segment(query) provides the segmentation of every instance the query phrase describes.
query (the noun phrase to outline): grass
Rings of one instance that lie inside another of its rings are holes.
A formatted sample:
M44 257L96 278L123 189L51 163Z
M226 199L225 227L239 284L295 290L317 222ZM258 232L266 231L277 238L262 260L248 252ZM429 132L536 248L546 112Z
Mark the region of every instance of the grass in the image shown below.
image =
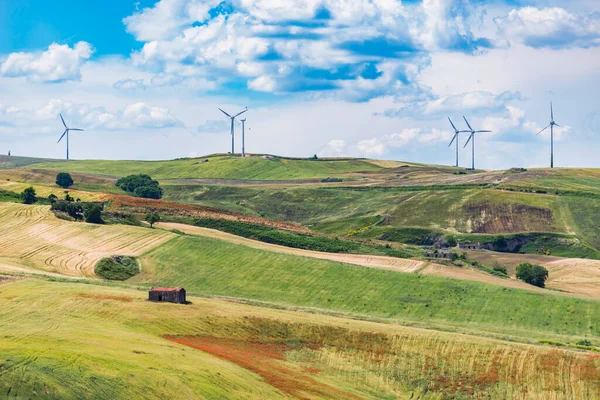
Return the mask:
M153 179L202 178L248 180L283 180L306 179L320 179L355 172L373 172L383 169L365 160L354 159L315 161L274 157L270 159L262 158L235 158L224 155L194 158L164 161L118 161L96 160L74 161L55 163L43 163L34 165L36 169L48 169L91 174L100 174L118 177L134 174L149 174Z
M403 248L403 249L388 247L381 245L369 244L323 236L312 235L280 230L265 226L233 221L204 218L199 218L192 221L193 225L208 228L215 229L247 238L288 247L324 252L337 253L378 255L402 258L416 257L420 255L419 251L415 249Z
M0 317L4 324L0 338L1 391L9 398L38 397L53 399L105 398L118 399L161 398L216 398L275 399L282 398L373 399L508 398L538 400L550 398L596 398L600 393L600 362L597 356L542 346L530 346L462 335L251 306L191 297L192 305L157 304L146 301L146 293L122 288L24 279L0 283Z
M257 250L203 237L182 236L168 242L143 256L144 271L131 280L152 285L183 286L190 292L203 294L244 298L303 307L308 307L412 323L428 323L454 327L527 337L544 337L548 335L584 335L600 336L600 327L593 316L600 314L600 302L586 301L557 295L536 293L471 282L366 268Z

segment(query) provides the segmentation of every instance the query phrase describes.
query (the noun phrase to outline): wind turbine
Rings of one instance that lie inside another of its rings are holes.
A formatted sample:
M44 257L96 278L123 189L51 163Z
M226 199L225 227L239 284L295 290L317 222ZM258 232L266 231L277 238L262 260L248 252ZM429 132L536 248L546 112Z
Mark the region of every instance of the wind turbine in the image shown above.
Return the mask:
M245 156L245 125L246 119L244 118L245 119L241 119L242 125L242 158L246 157Z
M65 131L57 142L58 143L66 136L66 159L69 160L69 131L83 131L83 129L73 128L69 128L66 124L61 114L59 114L63 125L64 125L65 129Z
M231 130L232 146L231 155L235 154L234 147L235 142L234 141L234 122L236 117L248 111L247 106L246 109L233 116L232 116L220 108L218 109L224 114L231 119Z
M554 168L554 154L553 136L554 126L561 127L561 126L557 124L554 120L553 113L553 109L552 102L550 103L551 109L551 119L550 124L540 131L537 135L538 135L544 131L548 128L550 128L551 132L551 168Z
M468 139L464 146L464 149L468 144L470 140L472 144L472 170L475 170L474 156L475 154L475 133L489 133L492 131L488 130L479 130L475 131L471 126L467 120L463 115L463 117L469 129L467 132L471 132Z
M448 119L453 128L455 132L455 133L448 147L449 147L453 144L452 143L456 141L456 166L458 169L459 165L459 144L458 139L459 133L470 132L470 131L465 130L459 131L455 126L450 118L448 116Z

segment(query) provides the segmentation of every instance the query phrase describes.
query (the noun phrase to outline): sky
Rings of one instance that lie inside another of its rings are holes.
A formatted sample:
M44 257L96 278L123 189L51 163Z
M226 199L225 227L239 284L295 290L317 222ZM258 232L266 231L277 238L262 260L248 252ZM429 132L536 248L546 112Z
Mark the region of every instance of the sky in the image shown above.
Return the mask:
M549 167L550 151L549 130L536 134L550 122L550 102L559 127L555 131L555 165L561 167L600 167L600 2L596 0L180 0L121 0L53 1L50 9L46 0L0 1L0 153L36 157L65 158L65 142L56 143L63 131L60 113L70 127L85 129L70 134L70 156L76 159L173 159L231 151L230 123L217 107L234 114L246 108L246 152L303 157L361 157L452 165L456 162L449 116L459 130L467 129L463 115L475 130L492 130L475 136L476 168ZM460 166L471 165L471 147L463 148L469 134L459 134ZM241 151L241 126L236 122L236 152Z

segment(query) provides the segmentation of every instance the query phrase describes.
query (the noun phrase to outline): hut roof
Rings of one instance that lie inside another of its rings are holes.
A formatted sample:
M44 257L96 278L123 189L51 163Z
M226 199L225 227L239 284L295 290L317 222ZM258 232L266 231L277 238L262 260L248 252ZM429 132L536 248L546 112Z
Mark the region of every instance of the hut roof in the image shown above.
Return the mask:
M169 287L153 287L149 290L151 291L170 292L176 292L181 290L184 288L175 287L177 288Z

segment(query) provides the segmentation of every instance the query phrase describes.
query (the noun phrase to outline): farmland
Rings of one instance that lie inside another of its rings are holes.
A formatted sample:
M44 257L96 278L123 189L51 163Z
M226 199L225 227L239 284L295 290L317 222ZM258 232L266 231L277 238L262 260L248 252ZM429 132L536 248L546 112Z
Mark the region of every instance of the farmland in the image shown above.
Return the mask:
M600 324L600 238L597 228L600 200L595 193L597 170L470 171L461 173L450 167L359 159L315 160L263 156L241 159L223 155L166 161L62 161L0 157L0 201L0 243L0 316L4 326L0 338L0 393L19 398L35 392L45 398L175 398L401 398L444 399L499 398L533 399L594 398L600 396L599 368ZM124 215L138 226L121 225L127 220L110 217L101 225L58 219L46 205L20 205L19 192L32 185L41 198L66 192L54 183L57 172L70 172L76 181L69 194L84 201L104 201L106 215ZM116 178L131 173L149 173L165 190L163 200L135 198L115 187ZM116 255L135 257L141 273L121 282L104 280L93 273L97 260ZM468 251L466 260L426 260L424 246L456 241L479 241L483 246L503 251ZM152 286L185 286L191 305L149 304L145 291ZM543 265L551 273L544 289L516 280L515 268L521 261ZM161 214L154 230L139 221L150 211ZM494 265L506 266L509 277L489 273Z
M449 396L460 399L509 397L519 399L595 398L600 392L599 372L600 360L596 355L537 346L514 344L483 338L326 316L271 309L195 297L191 305L153 304L145 301L146 294L135 290L39 280L30 278L0 282L0 316L3 322L3 331L0 337L1 391L12 397L26 397L35 392L45 398L93 398L99 395L112 398L170 398L184 396L188 398L317 398L340 399L411 398L436 399Z

